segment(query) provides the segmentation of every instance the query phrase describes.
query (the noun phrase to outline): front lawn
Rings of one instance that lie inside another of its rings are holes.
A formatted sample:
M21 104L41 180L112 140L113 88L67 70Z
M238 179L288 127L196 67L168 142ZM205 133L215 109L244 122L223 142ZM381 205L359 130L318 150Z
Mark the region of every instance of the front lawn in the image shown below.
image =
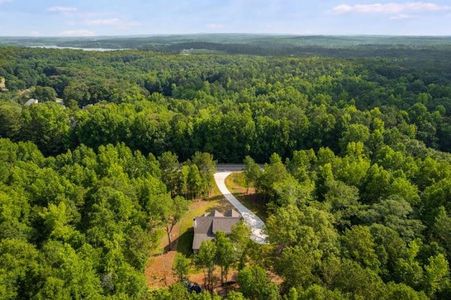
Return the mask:
M193 230L193 219L204 214L209 211L220 206L220 200L212 200L210 201L197 201L190 204L189 210L180 221L180 234L177 240L177 252L181 253L188 257L192 254Z

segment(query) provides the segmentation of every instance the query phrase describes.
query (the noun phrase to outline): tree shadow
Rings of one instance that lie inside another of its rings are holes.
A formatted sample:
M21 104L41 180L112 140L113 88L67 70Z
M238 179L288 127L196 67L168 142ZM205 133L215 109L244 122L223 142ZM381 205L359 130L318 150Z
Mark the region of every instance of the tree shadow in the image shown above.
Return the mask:
M234 208L232 204L231 204L227 201L223 201L225 202L220 203L220 205L215 206L208 209L204 212L208 214L214 212L215 210L221 212L221 213L225 213L228 210Z
M176 251L182 254L186 257L190 257L193 253L192 248L192 244L194 236L194 232L193 228L190 228L173 241L173 245L177 245L176 247L172 248L178 250Z
M207 198L206 201L209 201L222 200L226 201L224 197L224 195L220 194L221 195L217 195Z
M255 193L250 194L244 193L234 193L233 195L245 206L253 212L263 220L267 220L266 219L268 215L267 208L267 204L268 202L263 195Z

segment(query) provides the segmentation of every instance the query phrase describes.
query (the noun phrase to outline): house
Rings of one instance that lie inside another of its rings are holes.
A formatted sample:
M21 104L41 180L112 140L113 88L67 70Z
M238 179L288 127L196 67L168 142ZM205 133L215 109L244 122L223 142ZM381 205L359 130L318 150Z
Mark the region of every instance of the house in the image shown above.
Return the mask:
M223 214L216 210L209 214L206 214L200 217L194 218L194 235L192 247L193 251L196 252L198 251L203 241L209 240L213 240L217 232L223 232L230 235L233 226L242 220L241 214L231 208L230 210Z
M6 87L6 81L4 77L0 77L0 92L6 92L9 90Z
M25 102L24 106L30 106L36 104L37 104L40 102L36 99L29 99L29 100Z

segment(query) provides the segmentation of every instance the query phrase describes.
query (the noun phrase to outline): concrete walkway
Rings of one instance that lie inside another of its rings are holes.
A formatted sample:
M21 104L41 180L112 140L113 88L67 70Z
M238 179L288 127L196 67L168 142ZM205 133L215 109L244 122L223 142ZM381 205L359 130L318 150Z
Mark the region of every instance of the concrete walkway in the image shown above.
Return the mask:
M220 191L229 202L240 212L243 217L245 222L251 227L251 239L258 243L262 244L266 242L267 235L263 231L265 227L264 222L257 216L240 202L238 200L228 189L225 184L225 179L233 172L229 171L221 171L214 174L215 181Z

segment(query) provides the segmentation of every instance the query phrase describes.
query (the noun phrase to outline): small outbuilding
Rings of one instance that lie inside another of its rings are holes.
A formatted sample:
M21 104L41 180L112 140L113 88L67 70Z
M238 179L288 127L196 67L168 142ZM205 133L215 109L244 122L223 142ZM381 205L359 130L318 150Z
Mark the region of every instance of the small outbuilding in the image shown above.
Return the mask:
M30 99L24 103L24 106L30 106L36 104L37 104L40 102L36 99L32 99L34 98Z

